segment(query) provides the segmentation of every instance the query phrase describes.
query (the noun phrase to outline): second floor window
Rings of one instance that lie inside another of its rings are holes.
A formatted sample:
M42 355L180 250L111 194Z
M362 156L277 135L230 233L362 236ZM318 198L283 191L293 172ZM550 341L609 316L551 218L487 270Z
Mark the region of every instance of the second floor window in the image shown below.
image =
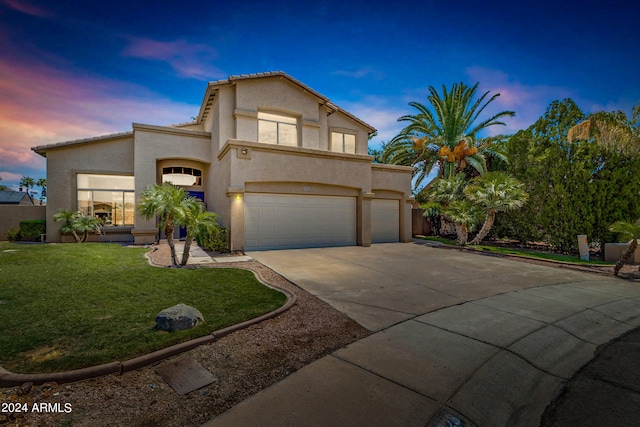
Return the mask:
M331 132L331 151L338 152L351 153L356 154L356 139L355 135L347 133L337 132Z
M261 142L281 145L294 146L298 146L297 125L297 119L294 117L270 113L258 112L258 141Z

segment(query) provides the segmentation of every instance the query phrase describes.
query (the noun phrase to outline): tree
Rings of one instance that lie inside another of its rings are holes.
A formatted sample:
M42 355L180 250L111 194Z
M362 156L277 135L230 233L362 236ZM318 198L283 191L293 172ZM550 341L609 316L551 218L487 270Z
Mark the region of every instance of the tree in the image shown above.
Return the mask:
M212 212L207 212L204 204L198 199L191 197L187 197L183 203L183 209L179 214L179 221L181 225L185 226L187 231L185 241L181 265L186 265L189 257L190 248L193 240L196 236L203 235L207 235L213 233L218 226L217 221L218 215Z
M35 186L35 180L32 178L27 176L23 176L19 184L20 186L20 192L24 186L27 190L27 193L29 193L29 190Z
M0 191L10 190L8 189L10 188L4 185L0 184ZM2 181L2 177L0 177L0 181Z
M177 265L176 252L173 237L175 225L180 223L175 220L182 217L184 208L190 201L186 200L189 196L185 190L176 186L169 182L161 183L148 186L141 195L141 200L138 209L139 213L145 218L159 217L161 226L164 230L165 236L170 247L172 267Z
M614 267L614 276L617 276L620 270L634 253L637 247L637 241L640 237L640 222L633 223L624 221L618 221L610 226L610 231L619 234L622 239L626 240L630 240L629 245L625 251L621 255L621 257Z
M46 179L44 178L39 178L36 183L37 186L41 188L39 201L40 199L40 205L42 205L43 201L46 196Z
M465 198L464 192L467 182L464 174L460 173L452 177L440 178L432 181L427 192L429 199L442 204L440 211L444 217L454 223L459 242L464 246L467 242L468 232L473 230L480 217L481 210Z
M483 225L480 231L470 243L473 244L479 244L486 236L493 226L497 212L511 210L522 207L526 201L528 196L523 188L524 186L521 182L504 172L498 171L488 172L475 178L470 185L465 188L464 192L466 196L471 202L481 206L484 210L486 215Z
M416 101L408 104L417 110L417 114L401 116L397 121L408 122L407 126L384 147L382 160L386 163L415 166L416 187L420 186L423 180L437 167L439 177L451 177L457 173L469 169L476 174L482 174L487 171L486 157L491 155L504 160L503 154L495 149L496 137L478 137L479 133L493 125L504 125L501 119L505 117L512 117L516 114L511 111L503 111L477 123L479 117L486 107L500 95L495 94L488 98L489 90L475 100L478 83L471 87L461 83L453 84L450 91L443 85L442 96L430 85L428 99L430 108Z
M601 133L591 130L578 132L576 125L585 122L586 116L571 99L551 102L544 114L531 127L512 136L507 142L508 172L525 184L529 198L522 208L504 213L497 218L492 234L497 237L509 237L523 242L542 241L561 252L577 252L577 234L586 234L594 245L600 245L612 239L611 224L624 218L640 218L640 199L637 192L640 187L640 155L609 141L599 140ZM636 130L640 129L640 120L636 119L640 107L634 107L634 119L627 121L621 113L612 113L622 123ZM590 117L603 116L599 114Z
M53 218L55 222L64 221L64 223L61 228L61 232L67 234L72 234L76 243L82 243L86 241L89 232L92 231L100 232L100 224L97 218L90 216L83 215L82 213L70 210L61 209ZM78 233L83 233L81 238Z

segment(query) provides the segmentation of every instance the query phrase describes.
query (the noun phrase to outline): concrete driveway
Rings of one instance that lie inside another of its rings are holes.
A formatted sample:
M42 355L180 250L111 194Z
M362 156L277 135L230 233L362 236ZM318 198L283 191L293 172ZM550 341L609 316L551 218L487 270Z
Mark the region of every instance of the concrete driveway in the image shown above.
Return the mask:
M206 426L281 425L302 426L538 426L542 412L560 390L563 383L593 357L596 347L640 325L640 286L621 280L567 270L413 244L374 244L370 248L352 247L256 252L250 255L308 291L332 305L375 333L311 364L211 421Z

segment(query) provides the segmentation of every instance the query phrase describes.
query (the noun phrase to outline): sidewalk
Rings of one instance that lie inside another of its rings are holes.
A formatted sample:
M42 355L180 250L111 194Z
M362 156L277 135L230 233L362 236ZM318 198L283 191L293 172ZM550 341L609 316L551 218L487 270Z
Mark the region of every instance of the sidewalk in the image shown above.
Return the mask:
M377 332L309 365L209 422L204 426L448 426L538 426L544 410L580 368L590 361L598 347L640 325L640 286L621 280L472 254L460 253L404 244L361 247L259 252L250 255L305 289L337 307ZM638 410L638 390L631 387L615 396L631 399L629 407ZM619 377L638 375L637 358L626 360L635 370L618 369ZM559 425L588 425L578 418L571 424L563 411ZM460 266L475 274L463 281ZM618 357L604 364L610 366L623 361ZM569 418L584 414L574 409Z

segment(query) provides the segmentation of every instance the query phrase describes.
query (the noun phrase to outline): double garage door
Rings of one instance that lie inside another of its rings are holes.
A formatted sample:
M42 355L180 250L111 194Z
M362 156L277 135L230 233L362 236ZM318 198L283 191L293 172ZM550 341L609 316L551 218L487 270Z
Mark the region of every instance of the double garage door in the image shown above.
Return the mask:
M245 193L245 250L260 250L294 248L342 246L356 245L357 235L357 209L355 197ZM373 199L372 204L372 243L399 241L399 200L391 200Z
M256 250L356 245L356 197L320 196L265 194L245 194L245 250Z

